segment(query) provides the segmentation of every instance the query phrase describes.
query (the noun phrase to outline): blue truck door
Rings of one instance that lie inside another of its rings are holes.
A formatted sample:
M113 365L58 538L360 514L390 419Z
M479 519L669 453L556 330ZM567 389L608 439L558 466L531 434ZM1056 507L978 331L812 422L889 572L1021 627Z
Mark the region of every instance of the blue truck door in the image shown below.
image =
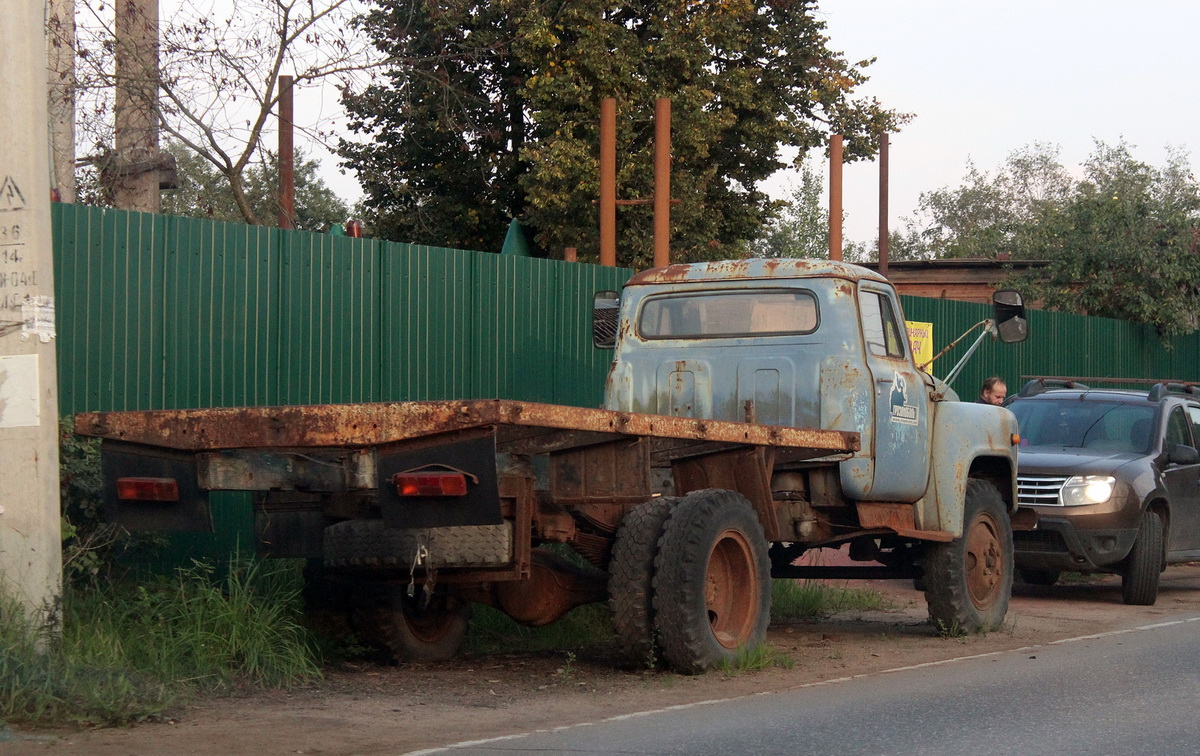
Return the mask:
M895 296L889 288L865 281L859 285L859 300L866 359L874 387L875 420L873 481L869 491L870 500L904 502L915 501L925 495L928 479L929 425L926 385L909 356L910 348Z

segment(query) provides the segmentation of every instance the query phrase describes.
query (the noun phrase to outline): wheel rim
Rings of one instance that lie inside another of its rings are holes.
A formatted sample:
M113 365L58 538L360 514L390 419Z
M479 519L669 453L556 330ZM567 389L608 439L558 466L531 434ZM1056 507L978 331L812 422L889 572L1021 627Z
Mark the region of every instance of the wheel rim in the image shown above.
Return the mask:
M969 531L965 558L966 562L967 587L972 603L980 609L987 609L1000 598L1005 567L998 524L990 514L981 513L972 522Z
M423 610L412 607L407 607L401 613L401 620L405 623L414 639L422 643L435 644L454 631L457 619L454 612L444 608L431 606Z
M759 588L753 550L744 535L734 530L722 532L710 552L706 575L706 608L713 636L722 647L733 650L748 638L757 618L757 599Z

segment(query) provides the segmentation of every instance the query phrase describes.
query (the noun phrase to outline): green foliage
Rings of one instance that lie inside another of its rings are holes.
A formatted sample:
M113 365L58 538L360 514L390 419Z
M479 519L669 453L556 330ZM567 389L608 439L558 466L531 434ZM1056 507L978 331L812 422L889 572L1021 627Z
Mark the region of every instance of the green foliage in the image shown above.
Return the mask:
M533 628L519 624L498 610L482 605L475 605L464 647L466 651L477 653L524 653L554 651L571 651L608 642L614 638L610 612L605 604L598 603L577 607L557 621L543 627Z
M621 198L649 198L653 185L654 102L659 96L672 99L672 196L681 202L672 208L673 251L679 260L715 259L737 253L743 240L756 238L773 205L758 184L782 166L777 154L783 145L806 149L824 144L828 133L843 132L850 160L872 154L878 132L895 130L907 118L852 96L869 61L852 64L828 47L814 3L750 1L681 4L659 0L634 6L597 0L557 0L433 3L426 0L377 0L379 7L365 18L364 30L394 63L382 82L345 97L353 129L367 140L343 143L340 152L363 183L375 235L405 241L498 251L509 219L517 216L545 251L575 246L584 261L598 257L598 139L600 99L617 99L617 181ZM652 213L647 206L621 208L618 228L619 263L644 267L652 256Z
M851 588L844 585L834 585L827 581L776 579L772 585L772 600L771 613L772 621L818 619L849 611L870 611L888 609L891 605L882 594L872 590Z
M60 462L61 531L64 581L82 586L114 579L122 570L117 563L119 557L132 551L151 551L165 543L163 537L153 534L132 534L120 527L105 521L101 513L102 483L99 440L75 435L68 417L60 421L59 453Z
M1015 153L992 175L970 168L963 186L922 194L921 210L926 220L925 228L908 230L922 244L921 257L1003 257L1044 261L1048 263L1006 282L1024 290L1029 301L1040 301L1045 308L1148 323L1166 337L1195 330L1200 278L1200 256L1196 255L1200 210L1200 189L1191 174L1186 153L1169 151L1166 165L1158 169L1135 159L1126 143L1110 146L1099 141L1077 180L1058 162L1058 148L1038 144Z
M718 664L717 669L727 675L731 675L742 672L751 672L774 668L792 669L796 662L791 656L772 647L765 643L754 646L743 646L738 648L733 659L725 660Z
M821 176L802 158L797 173L798 181L791 186L788 199L779 203L777 215L768 224L762 237L748 244L747 252L752 256L765 257L823 259L828 257L828 211L822 204L824 189Z
M241 223L245 220L234 199L228 179L211 162L180 143L174 141L165 149L176 157L179 178L177 189L162 192L161 208L164 214ZM319 161L305 158L301 150L296 150L294 166L294 228L322 233L331 225L343 223L349 217L349 209L324 183L318 174ZM276 153L268 153L266 162L253 164L244 172L243 180L246 196L259 222L274 225L279 215L279 167Z
M174 702L200 691L228 691L237 685L292 686L316 679L320 674L307 635L299 623L299 576L292 564L232 563L224 580L214 583L211 569L199 566L144 584L100 584L84 589L67 586L64 597L63 631L59 637L29 625L15 603L0 604L0 722L122 724L158 715Z

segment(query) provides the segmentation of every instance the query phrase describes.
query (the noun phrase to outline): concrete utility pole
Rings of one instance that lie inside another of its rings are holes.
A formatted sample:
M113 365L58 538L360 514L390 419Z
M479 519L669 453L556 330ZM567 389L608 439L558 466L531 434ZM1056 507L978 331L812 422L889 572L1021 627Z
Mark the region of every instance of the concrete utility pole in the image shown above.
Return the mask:
M0 30L0 99L6 105L0 109L0 590L22 601L35 620L56 627L61 589L61 549L59 504L58 433L54 301L50 214L50 182L45 0L8 0Z
M58 192L60 202L73 203L76 197L75 166L75 93L76 83L74 62L76 49L75 0L49 0L49 13L47 35L49 70L49 108L54 182L53 186Z
M115 164L107 167L111 182L115 206L124 209L156 213L160 211L160 163L158 137L159 113L157 104L160 75L158 61L158 0L117 0L115 8L115 69L114 138L116 151Z

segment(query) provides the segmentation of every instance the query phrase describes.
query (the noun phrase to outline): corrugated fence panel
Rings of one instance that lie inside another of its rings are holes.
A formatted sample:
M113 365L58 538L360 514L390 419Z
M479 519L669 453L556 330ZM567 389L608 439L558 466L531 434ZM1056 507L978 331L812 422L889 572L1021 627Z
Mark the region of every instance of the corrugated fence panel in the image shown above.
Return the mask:
M595 291L620 288L633 271L541 260L57 204L53 208L57 305L60 405L62 412L160 408L497 397L598 407L612 351L593 348L590 337L590 302ZM1200 333L1173 340L1168 351L1149 326L1031 310L1031 338L1021 345L1004 345L987 338L954 385L962 398L972 399L985 376L1001 375L1015 392L1023 375L1112 376L1200 380ZM222 494L214 499L217 535L180 541L189 555L222 558L238 543L252 543L252 516L247 496ZM903 296L906 318L934 323L935 351L990 315L987 306ZM935 363L934 374L944 376L971 344L974 333Z
M953 385L962 399L974 399L982 382L987 376L998 375L1008 383L1011 394L1022 385L1022 376L1111 377L1200 381L1200 332L1171 340L1168 347L1150 326L1117 320L1029 309L1030 338L1019 344L1005 344L986 338ZM934 323L935 353L978 322L991 316L991 309L983 305L905 296L902 301L907 319ZM976 331L935 362L932 372L939 377L946 375L975 339ZM1119 385L1108 382L1097 382L1098 386Z
M381 308L381 399L395 401L429 399L474 398L471 374L473 367L473 303L477 286L475 275L477 253L405 244L381 243L380 263L382 300Z

